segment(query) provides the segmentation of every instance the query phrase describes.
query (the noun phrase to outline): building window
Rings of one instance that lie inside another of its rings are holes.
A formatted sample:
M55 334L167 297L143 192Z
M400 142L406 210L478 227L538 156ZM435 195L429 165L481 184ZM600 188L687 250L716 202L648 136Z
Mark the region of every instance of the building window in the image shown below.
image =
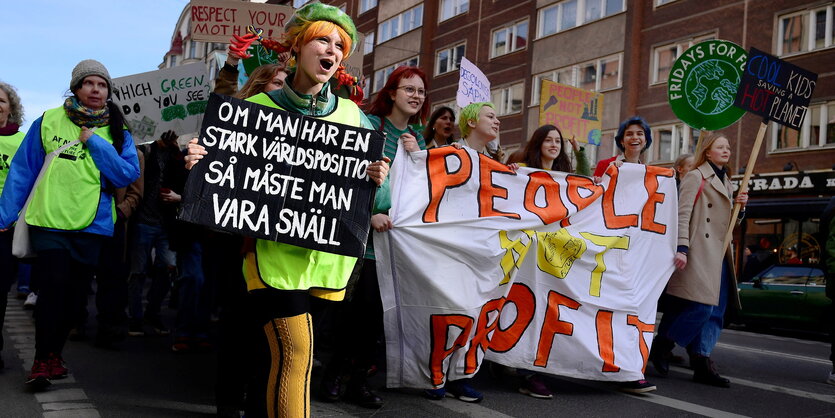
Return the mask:
M361 14L377 6L377 0L360 0L359 14L360 13Z
M436 55L436 60L435 75L441 75L458 69L462 58L465 54L465 45L463 43L452 47L438 51Z
M715 39L715 35L711 34L688 39L671 44L664 45L653 48L653 67L651 84L666 83L670 70L678 56L694 45L703 41Z
M175 67L177 64L177 56L175 55L170 55L169 58L169 68L171 67Z
M439 21L443 21L464 13L468 12L469 0L442 0L441 4Z
M189 46L187 59L192 59L197 58L198 41L189 41Z
M778 29L777 34L778 52L781 56L827 48L833 46L833 35L835 35L835 26L833 22L833 4L826 6L778 17Z
M697 140L700 132L684 124L675 124L655 127L651 128L653 141L650 147L646 152L645 159L649 162L657 161L662 162L674 161L679 155L689 153L694 153Z
M423 5L421 4L417 6L393 17L381 23L378 29L378 44L380 44L417 28L422 25Z
M363 54L366 55L372 53L374 49L375 39L375 32L371 32L365 35L363 50Z
M497 116L501 116L518 113L522 112L522 107L524 87L524 82L520 82L512 85L492 90L491 95L491 101L496 107Z
M386 82L388 78L395 69L400 66L419 66L419 57L415 56L404 61L397 63L393 65L382 68L375 71L374 76L373 88L372 93L374 93L382 89Z
M528 36L528 21L524 20L513 24L509 26L495 30L492 35L492 41L491 58L499 56L525 48L527 44Z
M657 6L659 6L673 2L677 0L655 0L655 5Z
M589 23L624 11L626 7L625 0L566 0L559 3L540 9L538 15L538 20L537 37L539 38L572 28L576 26Z
M621 87L621 54L610 56L536 75L533 79L531 105L538 105L541 92L542 80L548 80L592 91L605 91Z
M785 150L803 150L835 146L835 101L824 103L819 103L810 106L800 131L780 125L774 122L771 123L771 133L772 151Z

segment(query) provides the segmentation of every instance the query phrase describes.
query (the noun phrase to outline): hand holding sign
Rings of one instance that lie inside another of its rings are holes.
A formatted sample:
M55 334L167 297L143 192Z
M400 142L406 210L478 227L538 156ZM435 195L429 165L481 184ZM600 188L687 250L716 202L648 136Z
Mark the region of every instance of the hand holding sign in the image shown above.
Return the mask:
M276 241L311 249L356 257L363 255L370 224L370 209L376 184L382 184L390 170L387 161L378 159L382 154L383 140L379 132L325 121L233 98L213 94L210 99L199 140L190 141L186 163L191 169L183 198L182 220L256 238ZM195 164L205 157L206 162Z

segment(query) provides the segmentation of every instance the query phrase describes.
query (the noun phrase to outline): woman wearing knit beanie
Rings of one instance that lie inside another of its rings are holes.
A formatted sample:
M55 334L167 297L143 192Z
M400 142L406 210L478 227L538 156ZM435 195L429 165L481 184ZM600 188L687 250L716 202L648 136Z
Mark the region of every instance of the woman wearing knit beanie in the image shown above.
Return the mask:
M31 192L31 198L25 213L25 220L29 227L30 242L37 253L36 266L39 272L39 297L36 309L36 341L34 362L26 383L38 390L50 384L50 380L66 377L68 373L62 357L63 347L70 330L75 313L86 300L86 293L105 237L113 235L115 212L112 194L116 188L126 187L139 176L139 165L133 141L119 108L109 100L111 93L111 78L106 68L96 60L83 60L73 69L69 86L72 94L60 107L48 110L32 124L13 160L0 200L0 228L8 229L18 220L18 216ZM58 153L59 147L76 142Z
M272 241L258 240L245 256L243 269L252 304L260 327L269 346L269 353L262 367L255 367L256 385L248 390L246 416L301 417L310 415L310 381L312 362L312 323L310 313L310 296L337 301L344 299L346 285L358 258L316 251ZM342 62L355 50L357 37L355 27L350 17L336 7L315 3L311 3L299 9L287 23L282 45L292 53L290 73L281 89L255 95L247 100L260 104L330 121L372 129L371 124L354 102L335 96L326 85L340 70ZM389 169L386 159L368 165L367 174L378 186L383 184ZM187 166L191 167L207 153L194 138L188 147Z

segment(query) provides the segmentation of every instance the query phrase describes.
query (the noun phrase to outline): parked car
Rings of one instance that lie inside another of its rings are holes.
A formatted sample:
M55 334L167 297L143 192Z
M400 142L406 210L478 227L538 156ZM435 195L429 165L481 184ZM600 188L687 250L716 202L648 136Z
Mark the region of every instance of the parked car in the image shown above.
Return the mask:
M738 284L742 308L737 322L756 327L778 327L821 332L829 332L826 317L827 310L831 308L832 301L825 295L826 279L824 272L815 265L787 264L775 264L755 275L750 281L742 282Z

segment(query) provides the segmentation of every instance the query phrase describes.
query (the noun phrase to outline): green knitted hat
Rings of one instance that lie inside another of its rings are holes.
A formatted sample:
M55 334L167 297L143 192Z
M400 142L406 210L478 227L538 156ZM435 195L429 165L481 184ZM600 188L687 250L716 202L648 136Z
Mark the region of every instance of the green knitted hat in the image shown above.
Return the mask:
M285 25L285 32L294 26L301 25L309 21L329 21L341 27L349 35L352 45L351 54L356 50L358 41L356 28L351 18L339 8L321 3L315 2L306 5L296 10L294 14Z

